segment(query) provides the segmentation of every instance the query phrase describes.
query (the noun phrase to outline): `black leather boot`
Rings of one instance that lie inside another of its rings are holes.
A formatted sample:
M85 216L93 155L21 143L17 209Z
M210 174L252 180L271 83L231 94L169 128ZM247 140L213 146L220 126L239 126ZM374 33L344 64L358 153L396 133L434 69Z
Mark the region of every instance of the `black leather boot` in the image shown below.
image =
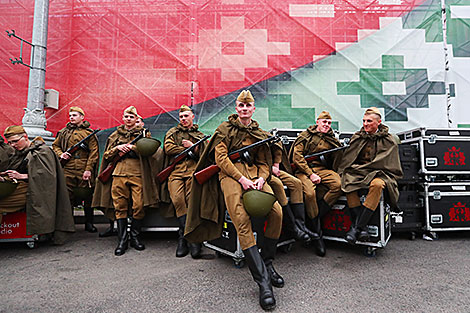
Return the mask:
M117 219L117 226L118 238L119 242L118 245L115 250L115 254L116 256L120 256L124 254L128 247L129 236L127 228L128 224L127 222L127 218L120 218L122 219Z
M99 235L99 237L108 237L117 235L117 231L114 227L114 222L113 220L109 220L109 226L104 232L100 232Z
M299 241L305 242L309 241L310 237L306 234L304 230L303 230L297 225L295 216L289 204L284 205L286 206L282 206L285 227L288 232L291 233L294 238Z
M184 237L184 231L186 220L186 214L182 216L178 217L179 226L178 235L178 242L176 252L176 257L182 257L186 256L189 252L188 245L186 240Z
M319 214L318 215L320 219L320 220L331 210L331 206L326 203L327 202L323 200L325 199L320 199L322 200L318 201Z
M266 266L266 268L270 277L272 286L279 288L283 288L285 283L282 276L276 272L272 264L275 257L277 246L278 239L272 239L265 237L264 240L264 245L261 251L261 255Z
M315 249L315 252L318 256L323 257L326 255L326 250L322 234L321 221L319 215L312 220L312 224L313 232L318 235L318 238L312 239L312 243Z
M133 218L132 219L130 233L130 246L140 251L145 249L145 245L141 242L140 241L139 236L141 232L142 222L142 220L137 220Z
M84 208L85 218L85 231L92 233L93 233L97 232L97 228L93 225L94 213L93 209L90 207L86 207Z
M194 259L198 259L201 257L201 253L202 245L201 243L189 243L189 248L191 256Z
M358 206L360 207L356 207L350 208L350 210L352 222L350 229L346 234L345 237L346 241L350 244L355 244L359 230L357 228L359 218L362 212L363 208L362 206Z
M358 219L357 228L359 232L356 238L360 241L369 241L370 237L367 229L367 225L371 218L374 212L375 211L373 211L366 207L364 207L362 213Z
M294 216L296 225L303 231L309 236L308 242L311 238L315 238L319 237L315 234L306 226L305 221L305 208L304 203L294 203L296 204L291 204L292 211Z
M276 301L273 292L270 277L268 273L264 262L260 254L256 245L247 249L243 250L247 264L254 280L258 284L259 288L259 303L263 310L273 310L276 306Z

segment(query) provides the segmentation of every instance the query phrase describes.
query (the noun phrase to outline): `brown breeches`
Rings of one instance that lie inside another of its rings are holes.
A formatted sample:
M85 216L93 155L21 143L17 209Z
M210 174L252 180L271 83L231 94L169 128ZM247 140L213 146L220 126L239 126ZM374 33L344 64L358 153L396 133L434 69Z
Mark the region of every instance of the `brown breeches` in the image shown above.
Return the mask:
M342 194L341 187L341 180L338 174L331 170L325 169L321 169L315 168L315 172L321 179L321 184L327 187L328 191L325 195L323 199L329 206L332 206ZM297 173L296 176L301 180L303 188L303 192L305 197L305 206L307 214L310 218L315 218L319 213L316 196L316 186L305 173Z
M244 250L256 245L256 241L254 236L250 217L246 212L243 205L242 196L243 191L241 184L230 177L225 177L220 182L221 188L224 195L225 203L229 214L236 229L242 250ZM282 221L282 207L276 202L271 210L266 217L267 219L267 224L264 236L271 239L278 239L281 233ZM271 188L266 182L261 190L273 193Z
M190 193L191 187L192 177L169 177L168 184L168 188L171 200L175 208L176 216L179 217L187 214L188 208L188 204Z
M379 203L383 189L385 188L385 183L382 179L378 178L374 178L370 183L369 190L363 205L373 211L375 211ZM351 208L358 207L361 205L360 199L358 195L357 191L346 194L348 206Z
M19 181L17 187L13 193L7 197L0 199L0 213L9 213L18 211L24 209L26 205L28 185L28 183L23 181Z
M284 189L284 185L289 189L290 195L290 202L294 204L303 203L302 182L297 178L284 171L280 171L279 177L272 175L269 183L277 199L282 206L287 205L288 201Z
M143 208L143 197L142 178L139 176L124 177L122 176L113 176L113 179L111 192L115 213L116 219L128 218L128 208L131 198L132 200L132 211L133 209L132 217L137 220L143 219L145 215L145 212Z

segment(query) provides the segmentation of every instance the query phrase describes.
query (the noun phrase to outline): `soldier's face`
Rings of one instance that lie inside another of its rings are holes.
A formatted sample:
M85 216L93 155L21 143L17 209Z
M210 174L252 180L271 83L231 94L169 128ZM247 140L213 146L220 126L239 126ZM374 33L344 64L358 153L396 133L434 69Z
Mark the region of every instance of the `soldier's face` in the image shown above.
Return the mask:
M247 119L251 118L255 110L255 106L254 102L246 103L238 101L236 101L236 111L240 119Z
M78 112L73 111L69 113L69 120L71 124L78 125L82 123L84 119L84 116Z
M134 114L124 113L123 118L124 125L128 128L132 128L136 126L137 120L138 118Z
M27 139L27 135L25 134L21 135L18 135L12 136L7 139L8 140L8 144L18 151L21 151L27 147L28 147L29 143L29 142Z
M379 116L375 114L365 114L363 118L363 127L366 132L372 134L376 132L377 132L378 128L381 123L381 120Z
M136 124L136 126L140 127L144 127L145 126L144 121L140 118L138 118Z
M328 133L331 128L332 120L328 119L317 119L316 124L317 126L317 130L322 133Z
M184 111L179 113L179 117L180 123L183 127L189 128L193 126L194 114L190 111Z

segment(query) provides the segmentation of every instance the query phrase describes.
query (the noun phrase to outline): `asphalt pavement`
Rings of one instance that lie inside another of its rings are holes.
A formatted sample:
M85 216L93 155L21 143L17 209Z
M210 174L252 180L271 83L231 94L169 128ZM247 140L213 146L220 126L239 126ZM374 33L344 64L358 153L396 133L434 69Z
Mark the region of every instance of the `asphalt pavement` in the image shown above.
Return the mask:
M142 237L147 249L139 252L131 248L124 256L116 257L113 253L117 238L103 238L84 232L79 224L78 230L70 242L62 246L54 246L48 243L41 243L36 249L30 249L23 243L8 244L0 243L0 312L262 312L258 304L258 289L246 267L239 269L234 266L232 259L226 257L218 258L213 251L204 247L203 258L194 261L190 256L182 258L175 258L176 233L147 233ZM285 278L286 284L283 289L274 289L278 305L275 312L470 312L470 232L441 233L439 240L427 241L421 239L409 240L406 235L393 236L386 248L377 252L375 257L364 257L362 249L337 242L327 242L327 255L323 258L316 256L313 251L296 244L289 253L279 252L275 261L276 270ZM99 224L99 229L103 230L107 226Z

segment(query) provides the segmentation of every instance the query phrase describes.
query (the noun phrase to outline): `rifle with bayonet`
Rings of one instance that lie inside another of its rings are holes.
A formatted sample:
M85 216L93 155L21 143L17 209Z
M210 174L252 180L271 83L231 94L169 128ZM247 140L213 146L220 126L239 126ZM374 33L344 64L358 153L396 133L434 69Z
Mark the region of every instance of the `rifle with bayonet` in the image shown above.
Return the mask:
M98 179L103 183L105 183L109 181L116 166L118 162L124 158L124 156L132 150L129 151L125 153L119 152L114 156L114 157L110 163L108 163L107 167L99 174ZM139 135L130 142L128 143L131 145L135 144L139 139L143 138L145 129L144 129Z
M261 146L265 144L272 145L272 144L281 140L281 138L277 136L272 136L265 139L244 147L238 150L232 152L227 155L232 162L241 159L248 163L251 163L251 157L249 151L254 148ZM218 173L221 169L215 164L214 164L195 173L194 176L199 184L204 184L208 180L214 175Z
M157 180L161 183L163 183L169 176L174 169L176 165L177 164L182 161L187 157L191 157L190 158L195 160L197 159L193 152L195 148L205 141L212 136L210 135L206 135L195 143L174 157L174 159L172 163L167 167L157 174Z
M81 140L77 143L66 150L65 153L70 153L68 154L72 155L81 148L82 149L86 151L89 151L89 149L87 145L85 143L86 141L98 132L100 131L100 129L96 129L98 130L95 130L90 134ZM60 164L61 164L63 168L66 164L70 159L71 158L68 159L60 158Z
M308 164L309 163L317 159L320 159L323 164L327 164L325 157L329 154L335 152L343 150L349 147L349 145L346 145L339 147L311 154L304 157ZM295 163L291 163L291 167L294 172L297 168L297 166Z

